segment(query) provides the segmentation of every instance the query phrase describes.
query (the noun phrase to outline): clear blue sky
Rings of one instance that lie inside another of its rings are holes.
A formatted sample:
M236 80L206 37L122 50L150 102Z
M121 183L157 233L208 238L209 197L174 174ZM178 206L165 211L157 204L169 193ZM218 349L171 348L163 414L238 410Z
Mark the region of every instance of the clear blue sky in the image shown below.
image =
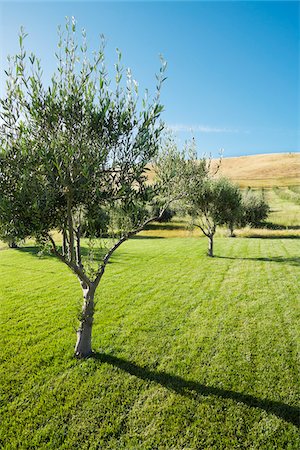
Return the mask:
M172 1L132 2L97 1L91 2L32 2L11 0L6 2L0 1L0 46L1 92L3 93L5 61L7 54L14 54L18 47L18 29L23 24L28 33L27 48L41 57L46 77L55 69L56 28L59 23L64 24L64 16L75 16L79 26L86 29L90 48L96 48L100 33L104 33L107 40L107 62L112 65L115 59L114 50L117 46L122 52L124 65L131 68L142 89L146 87L153 92L155 84L154 74L159 70L159 53L163 54L168 63L167 80L163 88L162 100L165 107L163 118L175 131L180 143L195 134L200 153L209 151L215 156L220 148L224 148L224 157L260 153L295 152L300 150L299 129L299 106L300 102L299 85L299 2L246 1L232 2L176 2Z

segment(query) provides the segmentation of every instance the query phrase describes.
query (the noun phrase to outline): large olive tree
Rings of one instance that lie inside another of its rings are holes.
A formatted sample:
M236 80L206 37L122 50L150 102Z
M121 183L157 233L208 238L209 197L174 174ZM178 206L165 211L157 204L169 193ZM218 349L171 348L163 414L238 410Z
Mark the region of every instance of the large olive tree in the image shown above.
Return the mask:
M7 72L6 95L1 101L0 124L1 151L0 164L0 220L8 230L11 225L16 236L32 236L51 248L52 253L72 270L79 280L83 294L83 304L75 349L76 357L88 357L92 351L92 331L95 292L101 280L110 257L121 244L155 218L150 213L159 200L161 214L171 201L173 193L166 185L176 173L170 169L166 176L161 174L151 184L147 180L147 168L157 156L163 127L159 120L163 107L160 103L160 92L166 65L163 60L157 80L156 93L150 100L146 97L139 101L137 84L133 79L130 71L124 72L121 63L121 55L118 51L114 80L109 77L104 58L104 42L90 60L84 31L78 45L76 25L73 19L66 22L66 27L59 31L58 49L56 56L58 65L49 85L44 84L40 60L32 54L27 56L24 46L25 32L20 32L20 52L10 60ZM92 220L100 209L106 212L106 233L97 252L93 248L87 253L82 251L82 224L88 217ZM61 238L56 238L53 230L59 230ZM160 159L157 168L166 168Z

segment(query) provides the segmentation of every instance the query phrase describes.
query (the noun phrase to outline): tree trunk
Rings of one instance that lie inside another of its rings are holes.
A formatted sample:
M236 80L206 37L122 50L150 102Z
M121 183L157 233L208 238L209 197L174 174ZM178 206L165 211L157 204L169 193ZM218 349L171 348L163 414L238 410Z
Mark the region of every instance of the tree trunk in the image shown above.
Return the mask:
M229 227L229 233L230 231L229 237L235 237L234 231L234 227L233 224L230 224Z
M11 240L8 242L9 248L15 249L19 247L18 246L17 243L13 240Z
M213 253L213 235L210 235L209 238L208 254L208 256L212 257L214 256Z
M74 353L77 358L84 358L89 357L92 353L92 330L94 310L94 302L95 286L87 286L82 284L83 294L83 304L81 316L80 321L80 325L77 331L77 340Z
M66 233L65 229L63 229L62 234L63 236L62 251L63 256L67 256L67 240Z

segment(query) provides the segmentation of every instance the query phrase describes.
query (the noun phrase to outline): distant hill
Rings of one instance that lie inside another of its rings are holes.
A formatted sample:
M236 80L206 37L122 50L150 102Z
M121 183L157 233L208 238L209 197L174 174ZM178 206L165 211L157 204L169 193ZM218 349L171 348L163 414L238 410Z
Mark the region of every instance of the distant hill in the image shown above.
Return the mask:
M280 154L261 154L257 155L223 158L218 174L226 176L238 184L242 187L250 186L257 187L290 186L300 185L300 153L282 153ZM212 166L215 167L218 161L213 159Z
M241 187L273 187L300 186L300 153L279 153L277 154L261 154L257 155L223 158L219 169L218 174L229 178ZM147 175L150 182L153 180L154 175L150 165L150 170ZM212 159L212 171L214 171L219 161L218 159Z

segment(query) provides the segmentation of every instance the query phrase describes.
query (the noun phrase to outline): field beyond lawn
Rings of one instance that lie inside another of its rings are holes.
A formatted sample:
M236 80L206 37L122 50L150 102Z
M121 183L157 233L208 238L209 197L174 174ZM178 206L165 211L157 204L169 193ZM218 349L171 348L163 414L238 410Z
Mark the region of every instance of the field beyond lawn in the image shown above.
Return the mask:
M1 363L1 449L181 449L298 449L300 445L298 429L299 421L299 369L297 355L299 348L299 239L285 239L217 238L215 244L216 258L205 257L207 243L204 238L153 239L140 237L125 243L116 253L108 267L98 291L93 338L95 357L84 361L77 361L72 357L75 338L76 317L79 313L81 301L79 284L66 267L52 257L38 258L34 247L0 251L1 281L1 320L2 340Z

